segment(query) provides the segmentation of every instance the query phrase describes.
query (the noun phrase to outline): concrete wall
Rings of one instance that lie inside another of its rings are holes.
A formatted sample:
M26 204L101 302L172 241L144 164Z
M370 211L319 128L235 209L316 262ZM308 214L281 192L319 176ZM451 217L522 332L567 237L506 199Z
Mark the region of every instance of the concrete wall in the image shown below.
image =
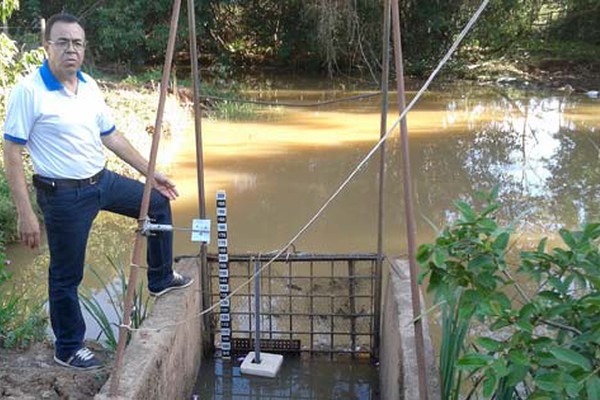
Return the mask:
M157 299L152 311L141 327L151 329L166 327L157 331L153 330L143 330L134 332L124 354L124 359L119 386L119 399L182 399L191 398L192 393L201 361L202 351L202 318L198 316L201 310L201 301L199 267L199 259L184 259L175 266L178 271L194 277L194 282L191 287L169 293ZM95 399L109 399L110 379Z
M419 388L414 328L408 262L404 260L396 259L392 261L393 266L389 274L385 291L383 310L380 349L380 383L381 399L386 400L415 400L419 399ZM440 389L435 356L429 333L426 317L423 322L426 359L428 400L440 400Z
M134 332L125 353L118 393L118 399L190 399L201 361L202 351L202 318L198 316L201 310L201 301L199 267L196 259L187 259L176 265L177 270L194 276L195 281L191 288L170 293L157 300L151 314L141 327L150 329ZM380 391L382 400L419 400L417 367L408 265L405 260L394 260L385 289L380 348ZM428 400L440 400L440 390L435 358L426 319L424 319L424 327L428 391ZM100 400L109 399L110 380L95 399ZM151 329L166 327L157 331Z

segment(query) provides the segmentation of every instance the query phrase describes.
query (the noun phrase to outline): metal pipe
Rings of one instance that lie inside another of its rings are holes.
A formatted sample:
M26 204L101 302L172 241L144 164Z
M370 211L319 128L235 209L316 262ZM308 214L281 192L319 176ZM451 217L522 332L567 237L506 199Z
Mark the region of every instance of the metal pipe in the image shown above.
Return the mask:
M261 312L261 303L260 299L261 287L260 270L261 266L260 261L256 260L255 263L254 293L255 301L255 344L254 342L255 356L254 363L261 364L260 353L260 346L261 328L260 324Z
M168 84L174 51L181 0L174 0L170 29L160 89L159 101L155 123L150 154L142 200L140 208L140 228L148 213L152 183L154 177L158 147L160 139ZM123 321L119 329L119 336L114 367L111 376L111 382L109 396L116 397L118 392L123 356L128 335L128 328L131 322L131 314L134 292L136 286L138 267L142 262L142 241L144 237L139 228L136 236L132 253L132 260L124 307Z
M380 148L379 188L378 221L377 260L375 274L374 309L375 316L373 324L374 331L373 358L379 358L381 314L382 274L383 254L383 236L384 206L385 156L385 141ZM384 136L387 132L388 97L389 85L389 71L390 29L390 19L391 4L390 0L384 0L384 15L383 34L382 57L382 76L381 80L382 102L382 106L380 126L380 138Z
M409 149L407 121L405 116L401 121L400 126L402 154L402 167L405 211L408 247L412 306L413 312L415 335L419 389L420 400L427 400L428 396L427 389L423 329L421 318L416 318L421 315L420 293L417 281L416 252L416 230L415 226ZM395 55L396 77L399 115L403 113L405 108L405 92L403 72L403 65L400 24L400 17L398 0L393 0L392 5L393 33Z
M203 145L202 136L202 110L200 106L200 74L198 60L194 0L187 0L188 20L191 66L193 94L193 104L195 127L196 159L197 171L197 179L199 210L199 219L206 219L206 200L204 178ZM202 309L207 309L210 305L210 297L207 255L207 247L205 243L201 243L200 250L200 274L202 282ZM213 341L212 334L214 330L212 326L213 319L210 312L203 315L203 337L205 354L211 351Z
M355 261L350 260L348 263L349 275L349 312L347 316L350 318L350 334L351 350L355 352L356 346L357 333L356 330L356 319L357 315L356 310L356 306L355 287L356 283L354 279ZM355 358L353 353L353 358Z
M330 317L331 325L330 340L330 344L331 348L335 348L335 336L333 333L335 330L335 317L337 313L335 311L335 295L332 293L330 293ZM335 276L334 272L335 264L332 260L331 263L330 269L331 273L331 282L335 281ZM333 360L333 355L332 353L330 359Z

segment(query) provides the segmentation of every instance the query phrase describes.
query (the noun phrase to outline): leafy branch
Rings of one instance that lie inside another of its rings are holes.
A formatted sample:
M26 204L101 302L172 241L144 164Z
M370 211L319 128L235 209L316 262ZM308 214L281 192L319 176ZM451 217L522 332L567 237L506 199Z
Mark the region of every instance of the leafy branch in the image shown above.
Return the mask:
M525 396L531 399L600 399L600 254L598 247L600 223L585 224L580 231L559 230L565 246L546 251L546 238L540 242L535 250L520 252L516 270L526 281L536 283L537 287L530 294L513 279L505 258L510 248L512 228L497 226L495 215L502 206L496 201L498 190L482 195L483 203L480 210L460 201L455 204L460 214L458 219L440 232L434 243L420 246L417 258L423 269L422 278L428 277L427 291L434 293L436 303L441 303L443 336L440 352L443 399L458 399L462 391L463 381L471 381L470 396L480 394L484 398L513 399ZM473 327L487 327L491 333L475 335L471 333ZM523 301L512 301L506 294L514 289Z

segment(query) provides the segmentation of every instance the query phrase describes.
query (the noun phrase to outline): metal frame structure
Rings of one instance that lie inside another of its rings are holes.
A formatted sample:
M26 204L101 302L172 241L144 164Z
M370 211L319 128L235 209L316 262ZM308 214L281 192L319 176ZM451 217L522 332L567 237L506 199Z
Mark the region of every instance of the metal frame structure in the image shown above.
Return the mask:
M350 339L345 344L347 352L354 356L361 352L359 319L369 318L368 346L370 355L377 357L379 350L381 279L383 224L382 196L384 180L380 178L378 226L378 254L363 255L364 259L357 255L304 255L292 254L280 257L267 270L264 296L270 298L266 306L271 307L276 299L287 299L289 306L289 327L287 331L273 330L273 320L283 318L281 313L275 315L270 307L264 315L271 335L287 335L291 341L296 336L308 335L308 352L328 352L332 355L340 351L336 345L336 337L344 334L335 329L337 318L346 318L349 322ZM160 95L144 194L140 211L140 222L146 217L161 131L166 93L173 56L181 0L174 0L168 41L162 78ZM407 222L408 247L413 308L413 316L421 315L421 308L418 292L415 255L415 231L406 122L404 117L401 124L401 145L403 157L403 180L405 211ZM402 70L402 50L400 42L400 20L398 0L382 0L384 7L384 45L382 90L387 93L389 66L388 49L390 33L393 37L396 69L399 114L404 112L404 86ZM199 204L201 219L205 213L201 125L201 111L199 105L199 91L200 81L195 35L194 0L187 0L194 89L196 144L198 166ZM317 271L313 271L316 262L330 262L330 285L338 280L346 280L348 295L341 297L348 299L347 312L340 314L335 308L338 288L318 296L313 294L314 279L327 279ZM111 381L110 396L117 396L125 345L128 337L129 317L132 307L133 283L128 288L125 300L123 323L120 327L116 358ZM422 323L417 317L414 324L419 377L419 399L424 400L428 398L425 376ZM215 263L212 257L210 267L205 263L206 245L200 248L203 289L203 309L208 306L208 297L214 296L211 290L205 292L206 286L212 287L211 281L219 276L210 273ZM330 320L329 339L329 350L322 350L315 346L315 338L322 333L314 331L315 320L324 318ZM137 270L140 265L142 235L137 232L132 258L129 282L136 282ZM370 282L369 304L364 313L357 306L357 300L361 300L360 288L364 278ZM249 255L229 258L234 267L240 263L247 265L246 273L240 272L240 278L248 280L253 274ZM304 333L295 331L293 320L294 315L309 319L310 330ZM331 306L328 312L316 313L313 303L328 297ZM293 263L303 265L308 262L310 273L306 276L293 275ZM288 279L286 295L271 292L273 282L284 282ZM308 312L296 314L292 298L303 304L307 298L310 304ZM239 315L248 319L247 331L232 331L250 336L250 314L252 306L248 305L248 311ZM346 277L336 275L336 265L347 263ZM275 273L282 263L288 266L288 273L282 278ZM370 262L371 270L364 276L360 270L360 262ZM384 171L384 147L381 147L380 176ZM312 294L301 296L292 285L307 293L310 288ZM387 98L383 99L382 112L387 114ZM246 303L251 304L251 292L248 288ZM382 135L387 121L382 117L381 125ZM203 319L205 325L215 323L208 318ZM308 283L308 287L297 286L296 282ZM478 13L483 10L489 0L485 0ZM390 32L390 15L394 27ZM232 278L239 279L234 271ZM266 256L258 256L260 262Z
M376 324L375 314L379 307L375 295L378 285L376 271L378 257L376 253L354 254L317 254L294 253L280 256L261 272L261 324L263 328L260 339L263 349L272 346L276 352L295 352L328 355L332 358L339 355L347 355L353 357L374 357L375 341L379 334L379 328ZM252 285L247 285L245 289L233 295L230 300L232 353L242 353L252 349L255 321L254 316L255 300ZM270 255L229 255L229 283L236 288L253 277L255 262L266 263L272 259ZM210 280L208 291L213 302L219 302L219 286L220 280L218 255L208 254L208 261ZM211 329L215 334L216 348L220 347L216 313L213 315Z

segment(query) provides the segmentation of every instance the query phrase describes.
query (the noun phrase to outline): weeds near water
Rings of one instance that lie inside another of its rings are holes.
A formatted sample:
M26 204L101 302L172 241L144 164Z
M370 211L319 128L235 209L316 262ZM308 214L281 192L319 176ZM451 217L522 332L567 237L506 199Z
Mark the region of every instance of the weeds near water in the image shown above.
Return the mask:
M25 348L35 342L41 341L45 338L45 334L47 323L47 319L44 314L42 303L32 306L21 294L14 292L13 288L9 287L8 283L12 276L6 271L3 257L4 251L3 244L0 242L0 347L7 348Z
M216 102L213 114L216 119L233 120L249 120L257 118L257 111L256 107L250 104L237 102L226 100Z
M457 370L457 363L464 352L465 344L465 338L470 325L470 316L460 315L462 314L456 300L451 297L446 298L451 300L446 302L442 305L442 340L440 348L440 369L442 386L442 392L447 400L457 400L461 390L462 379L460 370ZM456 296L460 299L460 295Z
M86 310L99 326L101 331L97 339L98 341L103 336L105 337L104 344L107 349L115 352L118 342L117 329L123 321L124 307L124 293L126 293L128 284L123 266L119 266L108 256L108 260L111 266L117 274L117 279L109 282L102 278L96 269L89 267L89 269L101 285L107 296L111 311L117 316L118 322L112 322L108 312L97 299L90 290L86 288L82 288L81 297L81 302ZM141 281L134 292L133 303L133 310L131 316L131 327L138 328L146 318L148 307L149 297L144 296L144 286Z

